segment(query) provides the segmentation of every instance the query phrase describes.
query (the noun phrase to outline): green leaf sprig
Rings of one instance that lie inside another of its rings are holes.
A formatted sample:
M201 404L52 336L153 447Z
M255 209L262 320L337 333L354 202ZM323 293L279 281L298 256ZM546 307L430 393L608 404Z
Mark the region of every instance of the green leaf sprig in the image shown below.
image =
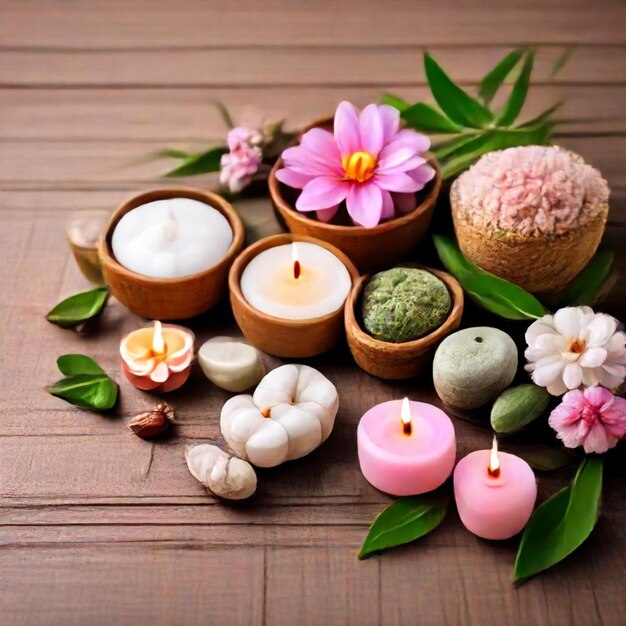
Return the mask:
M79 293L69 297L60 302L47 313L46 319L50 322L58 325L64 328L74 328L99 315L103 309L107 301L109 293L107 288L100 287L95 289Z
M572 306L591 305L594 301L610 274L613 265L614 257L614 251L605 249L598 251L589 263L576 277L570 284L561 299L560 306Z
M377 516L370 528L358 556L359 559L364 559L379 551L411 542L427 534L436 528L444 518L447 512L450 498L446 490L441 490L421 495L401 498L392 503Z
M93 359L87 356L79 354L69 354L60 356L57 360L57 367L66 377L46 388L49 393L82 408L97 410L108 410L115 406L118 395L118 386Z
M577 549L590 535L598 519L602 485L603 462L601 457L593 456L585 459L579 468L571 484L560 491L540 505L532 515L523 533L514 567L514 581L519 584L560 562Z
M439 258L448 271L457 279L473 301L483 308L503 318L515 320L536 319L542 317L546 312L545 308L534 296L518 286L477 267L466 258L453 240L442 235L433 235L433 239Z
M561 104L554 105L533 119L521 124L514 125L523 108L527 97L534 61L535 51L528 48L518 48L507 54L482 80L478 89L478 98L473 97L452 80L430 54L424 53L424 69L431 92L437 106L420 102L411 104L393 94L383 94L383 101L399 110L402 118L408 126L422 132L445 135L446 139L434 146L433 151L441 164L444 180L455 177L486 153L491 151L517 146L536 144L548 145L556 120L551 116ZM505 82L516 74L516 78L505 102L499 110L491 109L492 101Z

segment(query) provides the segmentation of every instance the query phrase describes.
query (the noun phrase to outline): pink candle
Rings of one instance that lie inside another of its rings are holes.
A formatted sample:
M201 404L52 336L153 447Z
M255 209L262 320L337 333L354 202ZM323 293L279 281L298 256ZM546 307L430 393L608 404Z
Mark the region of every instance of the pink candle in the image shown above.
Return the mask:
M407 398L402 401L390 401L375 406L365 413L361 419L357 431L358 453L361 470L366 479L379 490L397 496L414 495L430 491L441 485L451 474L455 462L456 444L453 424L445 413L432 405L420 402L409 402Z
M458 463L454 473L454 490L458 512L463 523L468 530L481 538L497 540L510 538L520 532L525 526L533 510L537 495L537 486L533 471L524 460L514 455L497 451L497 442L495 438L492 450L473 451Z

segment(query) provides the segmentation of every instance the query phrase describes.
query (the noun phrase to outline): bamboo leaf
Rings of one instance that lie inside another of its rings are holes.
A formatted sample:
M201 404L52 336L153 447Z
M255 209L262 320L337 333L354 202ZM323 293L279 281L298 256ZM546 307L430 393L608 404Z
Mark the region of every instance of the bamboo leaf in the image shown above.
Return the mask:
M463 126L477 128L481 128L493 121L493 115L485 106L468 94L464 90L454 83L437 63L431 55L425 52L424 57L425 72L433 95L442 112L454 122Z
M220 113L223 120L228 129L231 129L235 127L235 124L231 115L226 106L220 100L216 100L212 102L216 107Z
M494 67L482 80L479 87L478 93L485 104L489 104L503 83L527 50L524 48L517 48L511 52Z
M169 148L165 148L156 152L155 156L162 158L187 159L191 157L191 154L181 150Z
M377 516L370 528L359 554L359 559L364 559L379 551L411 542L427 534L436 528L444 518L447 512L449 503L449 495L444 489L430 493L416 496L400 498L385 509Z
M603 462L601 457L594 456L585 458L570 485L554 495L537 508L531 517L523 534L514 567L514 582L520 583L560 562L577 549L588 537L592 531L598 518L602 485Z
M410 107L410 104L405 100L395 95L385 91L382 95L381 102L385 104L392 106L397 109L401 112Z
M103 287L72 295L59 303L49 311L46 317L49 322L53 323L65 328L72 328L84 323L100 314L106 303L108 296L108 290Z
M565 66L569 61L573 54L575 50L575 46L566 47L556 60L553 66L550 74L550 78L554 78Z
M553 113L557 110L563 105L563 101L561 101L550 107L534 118L516 127L516 129L523 129L527 128L541 125L549 119ZM595 118L593 121L597 121Z
M456 243L447 237L440 235L434 235L433 239L439 258L448 271L456 277L470 297L480 306L502 317L513 320L534 319L542 317L546 312L543 306L534 296L515 284L498 277L472 264L461 252Z
M530 79L534 61L534 51L531 50L526 54L520 74L514 85L508 98L504 105L503 109L497 117L496 122L499 126L510 126L515 120L521 111L527 96Z
M463 129L453 122L447 117L429 105L422 103L418 103L405 108L401 113L402 119L411 127L422 132L435 133L455 133Z
M80 374L105 374L104 370L92 359L86 355L76 354L66 354L57 358L57 365L62 374L68 376Z
M597 252L587 266L579 273L568 287L561 300L561 306L578 306L592 304L599 291L610 274L614 259L614 252L611 250L602 250Z
M433 152L439 161L441 162L456 155L462 154L464 147L479 136L476 134L462 134L446 141L441 142L434 146L433 147Z
M179 166L165 175L168 177L184 177L219 171L222 154L229 152L225 146L219 146L199 154L193 155L188 158Z

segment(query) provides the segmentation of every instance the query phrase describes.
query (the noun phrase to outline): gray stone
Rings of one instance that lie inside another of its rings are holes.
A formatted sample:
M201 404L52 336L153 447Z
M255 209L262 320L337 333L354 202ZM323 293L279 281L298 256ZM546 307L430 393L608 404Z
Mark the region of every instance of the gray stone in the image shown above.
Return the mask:
M447 337L440 345L435 354L433 365L433 381L438 395L444 403L458 408L471 409L483 406L510 385L516 374L518 362L518 353L516 345L509 335L498 329L490 327L475 327L461 330Z

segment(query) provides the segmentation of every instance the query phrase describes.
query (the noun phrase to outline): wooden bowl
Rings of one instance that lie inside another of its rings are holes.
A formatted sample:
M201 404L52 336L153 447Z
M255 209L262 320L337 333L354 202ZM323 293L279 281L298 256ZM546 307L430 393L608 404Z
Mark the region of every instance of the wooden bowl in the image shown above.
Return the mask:
M243 247L245 232L242 221L232 206L217 194L194 188L165 188L142 193L122 203L112 216L98 247L105 280L112 294L133 312L149 319L176 320L190 318L206 311L226 296L228 272L236 256ZM122 217L131 210L149 202L178 197L190 198L208 204L221 212L228 221L233 232L233 241L225 256L215 265L198 273L180 277L163 279L144 276L128 269L118 263L112 253L111 240L114 229Z
M310 236L328 242L349 256L360 271L364 272L380 266L392 265L401 260L409 259L419 246L429 228L434 208L442 186L441 168L433 156L428 163L437 170L435 176L416 197L420 203L412 211L371 228L322 222L297 211L294 207L299 191L283 185L276 177L276 172L284 166L281 156L271 170L268 181L270 196L275 209L280 219L291 233ZM332 119L325 119L314 123L304 131L314 127L332 127Z
M230 299L235 319L244 335L254 346L270 354L281 357L294 358L310 357L324 352L335 346L344 332L343 319L343 306L334 312L321 317L297 320L283 319L266 314L251 306L244 297L240 285L241 276L248 263L261 252L273 247L299 241L314 243L330 251L345 265L354 283L359 275L357 269L346 255L329 243L306 236L295 234L279 234L262 239L245 249L237 258L230 269L229 278Z
M354 284L344 309L346 335L349 348L357 364L368 373L383 379L394 380L402 380L417 376L423 372L430 363L436 347L444 338L459 327L462 317L464 302L463 288L454 277L442 271L408 263L400 265L420 268L429 271L444 282L451 296L452 308L443 324L432 332L416 340L399 343L386 342L376 339L362 329L360 322L361 294L371 275L361 276Z

